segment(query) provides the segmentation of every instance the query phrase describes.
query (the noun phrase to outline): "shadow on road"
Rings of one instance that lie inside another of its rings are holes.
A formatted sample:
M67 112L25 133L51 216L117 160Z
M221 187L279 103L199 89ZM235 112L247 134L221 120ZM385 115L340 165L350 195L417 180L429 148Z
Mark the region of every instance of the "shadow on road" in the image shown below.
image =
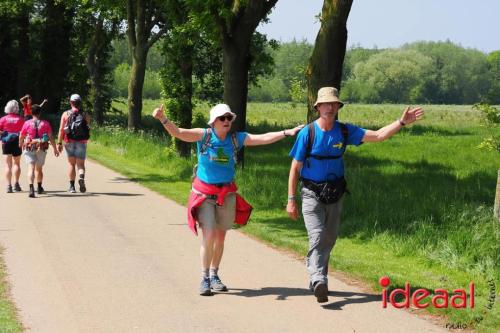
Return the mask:
M274 295L276 296L276 300L285 300L289 297L300 296L309 296L313 301L314 296L309 289L299 288L273 287L267 287L259 289L245 289L231 288L229 292L224 294L245 297L256 297ZM334 298L334 302L324 305L323 308L333 310L341 310L344 305L349 304L374 302L382 300L380 295L353 292L329 291L329 296ZM337 301L338 298L344 298L341 300Z
M69 193L65 191L46 191L44 195L39 196L39 198L48 197L80 197L85 196L83 197L102 196L113 196L124 197L143 196L144 194L137 193L133 193L111 192L98 192L76 193Z

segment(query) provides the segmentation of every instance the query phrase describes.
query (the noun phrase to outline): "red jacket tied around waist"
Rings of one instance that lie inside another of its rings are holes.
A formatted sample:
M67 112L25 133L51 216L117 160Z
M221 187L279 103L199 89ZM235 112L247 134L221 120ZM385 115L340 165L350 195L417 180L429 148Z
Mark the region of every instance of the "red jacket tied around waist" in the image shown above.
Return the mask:
M197 235L196 218L196 208L200 206L208 196L217 195L216 203L221 206L224 204L225 196L229 193L236 193L236 212L235 223L241 225L246 225L249 219L253 207L240 196L237 192L237 187L234 182L228 184L223 186L218 186L205 183L197 178L195 178L192 184L193 189L203 194L198 194L193 191L190 194L188 204L188 225L195 235Z

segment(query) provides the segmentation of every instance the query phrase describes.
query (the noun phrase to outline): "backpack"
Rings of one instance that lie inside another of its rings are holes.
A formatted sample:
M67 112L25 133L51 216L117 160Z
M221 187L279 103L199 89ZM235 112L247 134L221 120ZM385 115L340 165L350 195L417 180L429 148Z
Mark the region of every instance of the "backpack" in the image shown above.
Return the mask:
M64 131L69 139L76 140L86 140L90 138L90 130L85 117L85 113L80 111L74 112L69 111L69 116L65 126Z
M200 150L200 154L204 154L206 151L210 143L212 130L211 128L207 128L203 136L202 140L202 144ZM231 140L233 148L233 159L235 163L235 167L238 163L238 144L236 132L232 132L231 135ZM192 178L193 180L196 176L198 163L193 168L193 173Z
M308 142L306 147L306 151L305 160L307 164L307 167L310 167L309 158L312 158L320 160L324 160L337 159L341 158L345 152L349 135L347 125L341 122L337 122L340 126L341 131L343 138L342 146L340 155L319 155L311 154L314 142L315 136L315 131L314 122L308 123Z

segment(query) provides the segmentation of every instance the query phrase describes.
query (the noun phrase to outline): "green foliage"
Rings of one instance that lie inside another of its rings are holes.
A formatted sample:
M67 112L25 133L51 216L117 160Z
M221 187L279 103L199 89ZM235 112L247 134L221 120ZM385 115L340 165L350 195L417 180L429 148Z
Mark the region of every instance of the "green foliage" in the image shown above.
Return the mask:
M296 78L293 78L290 82L290 96L292 103L292 107L296 107L297 104L302 104L306 105L307 101L307 91L303 81L300 80Z
M487 58L490 74L491 72L491 85L490 89L488 93L488 103L493 104L500 104L500 51L494 51L489 54Z
M128 94L128 83L130 76L130 65L126 63L123 63L114 68L113 75L113 88L112 97L120 97L127 98ZM146 70L145 75L143 90L143 94L144 98L153 99L160 99L161 89L159 74L157 72Z
M387 50L371 56L366 62L357 64L354 68L351 80L346 83L346 89L354 91L350 94L361 96L360 101L370 103L392 102L393 103L402 101L421 102L422 92L426 79L431 75L430 71L431 67L431 59L413 50ZM370 90L373 94L369 94Z
M483 141L479 146L479 148L484 149L492 150L500 152L500 133L498 129L500 126L500 109L494 107L487 104L476 104L473 108L480 111L482 115L487 128L491 131L490 136L486 137Z

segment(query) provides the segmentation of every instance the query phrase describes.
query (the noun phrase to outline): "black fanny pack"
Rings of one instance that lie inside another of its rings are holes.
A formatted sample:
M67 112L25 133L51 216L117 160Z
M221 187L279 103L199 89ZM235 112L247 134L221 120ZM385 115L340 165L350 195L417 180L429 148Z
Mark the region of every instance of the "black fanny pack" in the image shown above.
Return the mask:
M308 189L312 191L316 194L318 200L325 204L331 204L336 202L340 200L344 193L347 192L347 184L345 179L346 178L342 177L332 181L318 183L307 179L302 179L303 186Z

